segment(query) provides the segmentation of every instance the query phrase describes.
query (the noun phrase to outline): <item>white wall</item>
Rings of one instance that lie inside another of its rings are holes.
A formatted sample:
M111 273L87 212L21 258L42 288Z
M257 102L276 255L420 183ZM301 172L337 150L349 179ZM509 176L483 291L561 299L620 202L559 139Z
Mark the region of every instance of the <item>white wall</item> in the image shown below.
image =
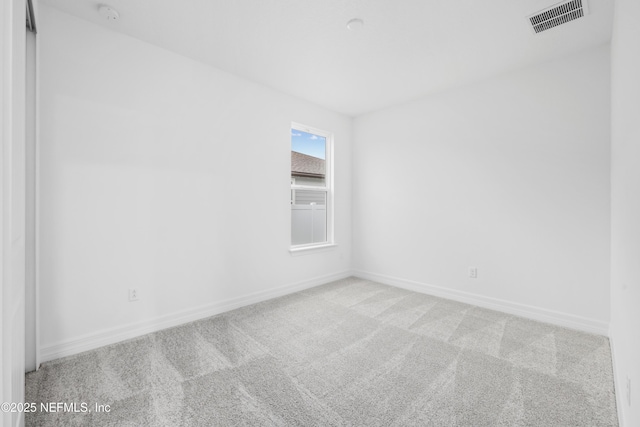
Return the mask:
M21 0L3 1L0 10L0 47L1 51L0 96L0 213L1 217L0 236L0 357L0 402L22 402L24 398L25 346L25 140L25 3ZM24 421L21 414L1 412L0 417L0 426L20 426Z
M409 285L452 297L496 307L605 334L609 318L609 213L610 101L608 46L506 75L356 118L354 128L354 265L359 274L391 283ZM467 278L470 265L478 268L478 279Z
M640 83L638 79L640 74L640 3L636 0L617 0L612 41L612 267L611 290L611 337L616 374L618 405L622 415L623 426L640 426L640 209ZM627 377L631 380L631 405L629 405L627 394Z
M236 298L346 272L350 268L351 240L351 119L238 78L186 58L43 6L40 11L39 31L40 115L39 245L40 331L43 360L124 337L130 329L138 333L155 320L205 307ZM335 133L335 223L336 249L302 256L290 255L290 126L293 121ZM141 301L128 303L128 288L140 288Z

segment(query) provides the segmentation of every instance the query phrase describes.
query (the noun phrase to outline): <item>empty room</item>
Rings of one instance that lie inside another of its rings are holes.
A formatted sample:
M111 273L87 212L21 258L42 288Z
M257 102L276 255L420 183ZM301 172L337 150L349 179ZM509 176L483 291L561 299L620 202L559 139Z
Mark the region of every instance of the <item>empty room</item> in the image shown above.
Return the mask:
M640 426L640 3L636 0L398 0L3 0L0 10L1 229L0 276L0 426Z

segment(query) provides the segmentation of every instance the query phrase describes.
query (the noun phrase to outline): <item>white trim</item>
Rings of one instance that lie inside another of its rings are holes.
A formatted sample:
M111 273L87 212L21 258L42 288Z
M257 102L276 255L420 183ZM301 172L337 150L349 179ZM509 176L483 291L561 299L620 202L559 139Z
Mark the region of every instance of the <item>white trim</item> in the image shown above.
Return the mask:
M624 413L622 405L626 404L625 399L626 388L626 384L620 384L620 380L618 376L617 361L615 347L615 336L610 328L609 333L609 337L612 361L612 367L614 383L614 387L618 420L619 427L624 427Z
M583 317L570 314L495 298L418 282L390 276L356 270L353 271L354 276L401 288L457 301L519 316L560 326L595 334L607 336L609 326L608 322Z
M329 243L322 244L317 244L301 246L295 246L290 248L289 251L292 256L305 255L318 252L324 252L332 249L337 247L337 244Z
M161 330L209 317L242 307L285 295L351 276L351 271L347 270L341 272L317 277L284 286L257 292L234 298L162 316L152 319L111 328L46 346L41 346L40 361L44 362L94 349Z
M11 45L11 40L8 36L9 30L6 20L8 5L5 1L0 2L0 31L3 35L0 39L0 403L10 400L10 396L5 393L5 367L9 366L10 361L5 353L6 353L4 326L6 322L4 311L4 300L5 288L9 286L5 279L5 269L9 268L5 264L5 216L8 212L5 200L9 198L4 189L6 169L5 171L5 148L6 142L10 138L4 135L9 124L9 120L5 116L5 105L8 95L5 91L5 85L10 87L10 76L5 74L5 63L10 63ZM0 425L6 422L8 414L0 412Z
M36 261L36 204L37 168L36 155L37 123L37 78L38 74L37 65L37 37L35 32L26 31L26 64L25 97L25 232L25 342L29 343L25 347L25 372L38 369L38 315L36 273L37 268Z
M308 246L315 246L319 248L333 244L335 240L334 231L334 222L335 218L334 209L334 193L335 189L334 184L334 135L332 132L315 128L295 122L291 122L289 133L291 135L291 130L296 130L324 137L325 141L325 185L321 187L303 186L292 184L290 190L302 189L316 191L326 191L326 241L315 244L311 244ZM302 246L290 246L290 252L295 251ZM289 241L291 242L293 236L289 235ZM290 216L289 224L292 221ZM291 150L291 141L289 143Z
M35 269L35 309L36 317L35 321L36 327L36 372L39 368L41 363L40 348L40 299L40 238L40 184L40 108L40 69L39 65L40 61L40 48L39 37L36 33L35 44L35 70L36 74L35 81L35 143L34 151L35 161L35 200L34 205L35 213L34 217L35 223L34 261ZM38 19L38 1L35 5L36 22Z
M312 191L325 192L329 193L329 187L325 186L319 186L301 185L291 184L291 189L294 190L305 190Z

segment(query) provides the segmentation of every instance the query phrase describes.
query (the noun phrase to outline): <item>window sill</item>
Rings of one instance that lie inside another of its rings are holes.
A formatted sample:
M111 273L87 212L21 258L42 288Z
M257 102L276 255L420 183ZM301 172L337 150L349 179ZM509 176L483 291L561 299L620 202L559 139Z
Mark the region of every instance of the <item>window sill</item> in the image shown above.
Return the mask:
M307 246L298 246L292 247L288 250L292 256L306 255L314 253L323 252L331 250L337 247L337 244L333 243L326 243L322 244Z

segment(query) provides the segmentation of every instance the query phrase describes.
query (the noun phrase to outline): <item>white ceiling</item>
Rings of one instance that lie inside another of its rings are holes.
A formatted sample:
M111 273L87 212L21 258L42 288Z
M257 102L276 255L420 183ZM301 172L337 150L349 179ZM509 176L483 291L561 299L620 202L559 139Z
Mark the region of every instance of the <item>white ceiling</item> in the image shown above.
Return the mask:
M588 0L590 15L535 36L529 27L525 16L554 4L555 0L131 0L40 0L44 3L102 26L121 32L342 113L354 116L510 70L553 59L610 42L613 13L613 0ZM110 5L121 14L117 22L107 21L98 14L98 3ZM352 32L345 25L351 18L362 18L366 24L360 31Z

